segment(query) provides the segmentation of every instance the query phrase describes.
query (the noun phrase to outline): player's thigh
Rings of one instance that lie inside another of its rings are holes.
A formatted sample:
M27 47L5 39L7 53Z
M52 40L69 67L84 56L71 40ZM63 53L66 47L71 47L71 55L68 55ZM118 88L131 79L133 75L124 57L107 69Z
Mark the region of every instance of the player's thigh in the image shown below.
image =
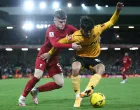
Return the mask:
M97 73L99 74L103 74L105 70L105 66L104 65L101 61L101 60L97 58L94 58L90 59L90 64L88 65L92 66L89 68L91 69Z
M45 69L47 64L45 63L47 62L39 58L37 58L35 64L35 68L34 77L38 78L39 80L41 78Z
M77 76L79 73L82 67L83 66L84 66L83 58L79 56L76 56L74 60L73 59L72 68L72 74L73 76Z
M120 69L122 74L125 73L126 69L125 67L121 67Z
M129 71L129 67L125 67L124 73L127 74Z
M55 63L57 64L49 65L48 71L48 75L51 77L55 76L54 75L62 73L62 69L60 65L58 64L60 63Z
M101 63L96 65L93 67L93 70L97 73L102 75L102 73L103 75L105 71L105 67L104 64Z
M56 83L57 84L60 86L63 86L64 84L64 80L63 73L59 73L61 74L56 74L52 77L53 79Z
M76 61L72 63L72 74L73 76L77 76L79 73L82 66L81 62L77 61Z

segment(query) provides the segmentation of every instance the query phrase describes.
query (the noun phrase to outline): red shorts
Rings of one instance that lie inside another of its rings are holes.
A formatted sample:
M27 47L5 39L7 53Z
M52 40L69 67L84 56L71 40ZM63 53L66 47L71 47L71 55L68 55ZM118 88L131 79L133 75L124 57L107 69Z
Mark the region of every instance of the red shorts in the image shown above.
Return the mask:
M46 68L48 72L49 77L50 76L51 77L55 75L55 74L59 74L63 72L62 71L61 67L58 62L58 58L56 57L52 57L47 63L46 60L42 60L41 58L37 57L36 60L35 65L35 69L39 69L43 71L43 73Z
M129 71L129 67L123 67L119 69L125 73L127 73Z

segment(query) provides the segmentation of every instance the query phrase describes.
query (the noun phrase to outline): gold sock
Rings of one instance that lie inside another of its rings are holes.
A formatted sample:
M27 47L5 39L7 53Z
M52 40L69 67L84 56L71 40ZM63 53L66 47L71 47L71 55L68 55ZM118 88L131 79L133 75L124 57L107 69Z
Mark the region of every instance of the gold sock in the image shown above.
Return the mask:
M80 92L80 75L79 75L75 77L73 76L71 76L73 86L75 93L75 94L79 94Z
M101 78L101 75L99 74L94 74L90 79L90 80L86 88L86 90L93 89L94 89L99 82Z

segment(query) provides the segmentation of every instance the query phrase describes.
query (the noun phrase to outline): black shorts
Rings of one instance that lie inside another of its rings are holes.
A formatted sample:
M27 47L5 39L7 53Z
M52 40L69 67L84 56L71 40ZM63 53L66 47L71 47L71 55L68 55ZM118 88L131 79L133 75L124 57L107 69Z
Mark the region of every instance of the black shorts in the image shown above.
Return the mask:
M83 67L89 69L90 66L94 67L95 66L98 64L102 63L100 59L96 57L94 58L84 57L76 56L74 60L73 61L73 62L78 61L81 63Z

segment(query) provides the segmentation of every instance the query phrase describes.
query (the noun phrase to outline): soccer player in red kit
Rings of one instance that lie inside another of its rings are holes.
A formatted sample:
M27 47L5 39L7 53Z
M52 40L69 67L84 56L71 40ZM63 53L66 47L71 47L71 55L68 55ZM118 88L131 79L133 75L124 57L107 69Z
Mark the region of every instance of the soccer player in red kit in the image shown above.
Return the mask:
M57 51L55 55L54 55L47 61L41 56L46 55L47 55L49 50L53 47L60 48L72 48L76 50L78 50L82 47L81 46L76 44L77 43L67 44L63 44L56 42L59 40L63 38L67 35L73 34L77 29L74 27L70 25L66 24L66 22L67 16L65 12L61 10L58 10L54 12L54 24L50 25L51 26L47 29L45 37L45 41L43 45L40 50L36 59L35 66L35 70L34 75L32 79L28 81L21 96L20 95L18 102L20 107L21 106L25 106L25 99L29 93L29 92L33 93L31 91L35 85L40 79L42 76L45 69L49 70L48 71L49 76L53 78L54 81L52 82L47 83L37 88L38 92L42 92L54 90L63 87L64 81L63 76L63 72L62 74L61 68L58 62L58 57L59 51ZM33 97L33 100L35 104L38 104L38 102L37 98Z
M126 74L129 70L132 64L131 58L128 56L128 53L125 53L125 55L122 60L123 64L123 67L120 69L121 71L123 81L122 79L121 83L122 84L126 83L127 79L126 78Z

